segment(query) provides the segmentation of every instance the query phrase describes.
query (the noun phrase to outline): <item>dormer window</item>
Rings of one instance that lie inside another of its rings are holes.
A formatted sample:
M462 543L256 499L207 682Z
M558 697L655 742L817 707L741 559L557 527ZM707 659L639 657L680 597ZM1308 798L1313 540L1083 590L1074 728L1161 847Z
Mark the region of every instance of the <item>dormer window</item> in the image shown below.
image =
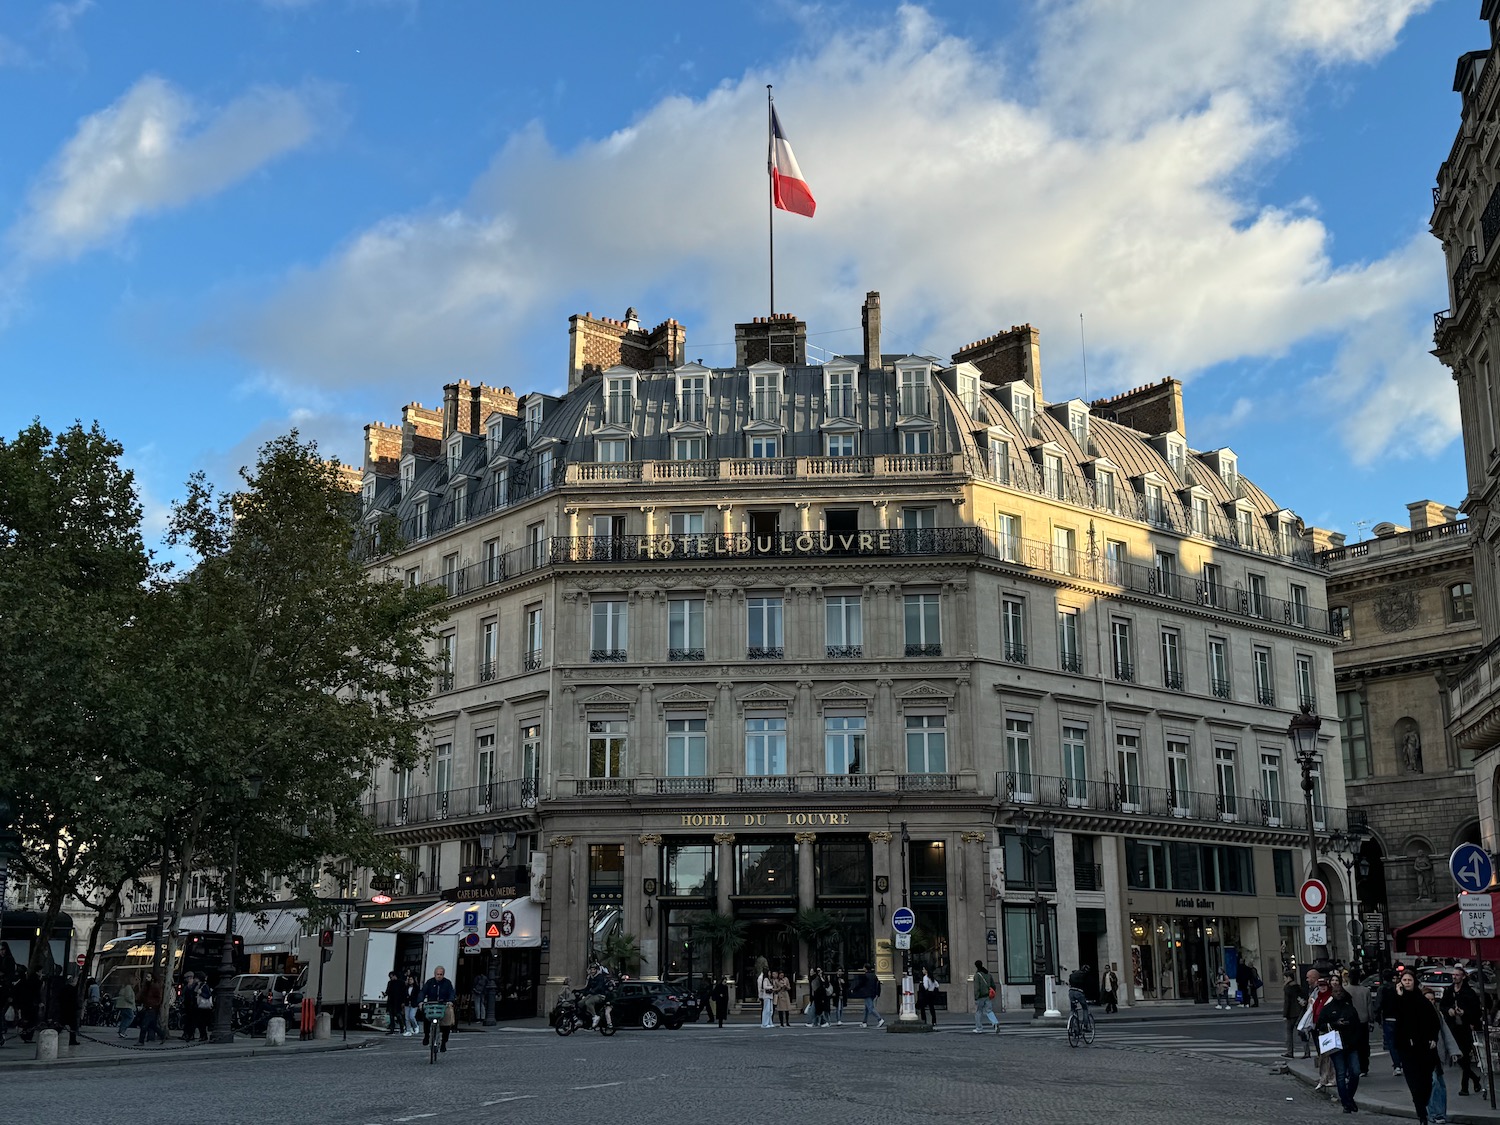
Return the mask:
M596 443L596 461L604 463L624 463L627 459L627 443L625 439L599 439Z
M856 373L852 370L834 370L825 372L825 415L827 419L853 419L855 414Z
M1205 537L1210 535L1210 512L1208 498L1194 494L1191 499L1191 507L1192 529L1194 533Z
M611 425L629 426L633 419L633 394L634 378L630 376L611 376L604 379L605 391L605 423Z
M366 476L362 482L362 500L365 507L368 508L372 506L374 501L376 481L374 476Z
M488 454L492 459L499 454L503 437L503 422L497 419L488 426L487 436Z
M429 502L425 498L415 505L414 538L419 540L428 537L429 517Z
M855 435L851 433L831 433L826 436L827 446L827 457L854 457L856 453Z
M1166 441L1166 459L1178 480L1187 482L1187 454L1185 441L1169 436Z
M525 411L525 420L526 434L528 443L535 441L539 435L543 419L543 402L539 399L528 402Z
M755 459L773 459L778 457L780 448L778 436L773 434L759 434L750 436L750 458Z
M1117 512L1116 477L1115 472L1111 470L1099 469L1096 473L1095 487L1097 504L1106 511Z
M752 420L776 422L781 421L781 372L758 372L751 375L751 408Z
M468 484L466 480L456 485L452 490L452 521L455 526L466 521L468 517Z
M926 455L932 453L932 432L926 428L919 430L907 430L902 433L902 453L909 455Z
M1248 508L1239 508L1236 513L1238 540L1241 546L1255 548L1257 539L1255 524L1255 512Z
M1147 519L1150 523L1164 527L1167 523L1167 514L1164 489L1161 484L1147 480L1144 485L1144 494Z
M1064 463L1061 455L1043 452L1043 479L1045 492L1050 497L1060 499L1064 497Z
M706 375L679 375L678 383L677 422L682 423L703 423L706 418Z
M900 369L899 376L899 402L898 415L908 417L931 417L929 380L927 368Z
M1069 406L1068 419L1068 429L1082 450L1087 452L1089 435L1088 426L1089 415L1086 406Z
M415 467L415 460L407 459L400 464L400 480L401 492L403 496L409 493L414 483Z
M673 459L680 461L697 461L705 459L705 439L701 437L680 437L673 440Z
M463 459L463 446L461 437L455 435L448 443L446 453L447 468L450 475L457 472Z
M956 380L959 397L971 418L978 418L981 410L980 380L977 371L961 367L956 373Z
M1013 383L1006 386L1004 398L1009 409L1016 421L1022 436L1030 435L1034 414L1035 403L1029 388L1022 384Z
M1010 483L1009 458L1010 447L1007 441L992 434L989 438L988 447L988 454L990 475L992 479L999 483L1006 484Z
M1220 450L1219 457L1219 476L1232 495L1237 495L1238 487L1237 461L1234 455Z

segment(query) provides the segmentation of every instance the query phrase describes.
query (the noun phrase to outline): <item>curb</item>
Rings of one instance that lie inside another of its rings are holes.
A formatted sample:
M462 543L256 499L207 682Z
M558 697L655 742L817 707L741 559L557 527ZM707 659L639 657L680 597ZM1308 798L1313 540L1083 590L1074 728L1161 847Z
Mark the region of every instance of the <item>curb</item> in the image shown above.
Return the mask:
M295 1047L268 1047L264 1045L245 1048L231 1048L220 1051L194 1049L166 1054L151 1053L138 1056L128 1055L87 1058L72 1058L62 1057L54 1061L31 1060L12 1062L0 1062L0 1075L16 1071L50 1071L142 1065L154 1066L178 1062L250 1058L266 1056L291 1057L309 1054L363 1049L371 1045L375 1040L367 1039L355 1042Z
M1367 1100L1362 1094L1357 1099L1361 1111L1373 1111L1385 1115L1415 1120L1417 1115L1413 1106L1409 1103L1394 1105L1385 1100ZM1450 1110L1445 1119L1452 1125L1493 1125L1500 1120L1500 1113L1493 1111L1481 1115L1460 1111L1454 1112L1450 1098ZM1316 1086L1316 1075L1305 1073L1292 1065L1286 1065L1284 1071L1309 1088ZM1329 1100L1336 1104L1336 1096ZM1281 1061L1289 1064L1290 1059Z

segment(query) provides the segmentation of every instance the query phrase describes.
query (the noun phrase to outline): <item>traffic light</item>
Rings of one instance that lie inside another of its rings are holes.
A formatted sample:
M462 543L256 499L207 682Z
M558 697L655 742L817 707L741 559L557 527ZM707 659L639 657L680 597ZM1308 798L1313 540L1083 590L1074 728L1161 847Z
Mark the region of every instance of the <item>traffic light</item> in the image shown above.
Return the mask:
M319 938L319 946L325 949L331 949L335 941L335 929L329 928L321 931Z

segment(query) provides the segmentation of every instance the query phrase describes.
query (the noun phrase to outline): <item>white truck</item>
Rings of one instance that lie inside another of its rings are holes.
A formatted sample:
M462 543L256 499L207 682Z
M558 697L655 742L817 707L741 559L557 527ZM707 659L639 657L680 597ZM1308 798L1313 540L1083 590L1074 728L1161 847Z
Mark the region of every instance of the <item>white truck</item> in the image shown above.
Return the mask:
M352 931L335 933L328 960L324 963L318 935L303 936L299 943L299 959L308 966L305 997L316 999L321 995L322 1010L332 1013L333 1027L358 1026L383 1005L390 972L396 967L397 934L382 930L356 929Z

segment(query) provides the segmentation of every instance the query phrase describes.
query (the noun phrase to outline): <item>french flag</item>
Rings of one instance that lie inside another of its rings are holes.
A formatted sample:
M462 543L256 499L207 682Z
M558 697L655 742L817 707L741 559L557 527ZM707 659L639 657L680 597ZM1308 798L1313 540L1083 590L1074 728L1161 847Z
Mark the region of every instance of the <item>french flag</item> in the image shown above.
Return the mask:
M816 202L801 172L773 105L771 109L771 126L769 172L771 177L773 201L776 208L811 217L815 214Z

